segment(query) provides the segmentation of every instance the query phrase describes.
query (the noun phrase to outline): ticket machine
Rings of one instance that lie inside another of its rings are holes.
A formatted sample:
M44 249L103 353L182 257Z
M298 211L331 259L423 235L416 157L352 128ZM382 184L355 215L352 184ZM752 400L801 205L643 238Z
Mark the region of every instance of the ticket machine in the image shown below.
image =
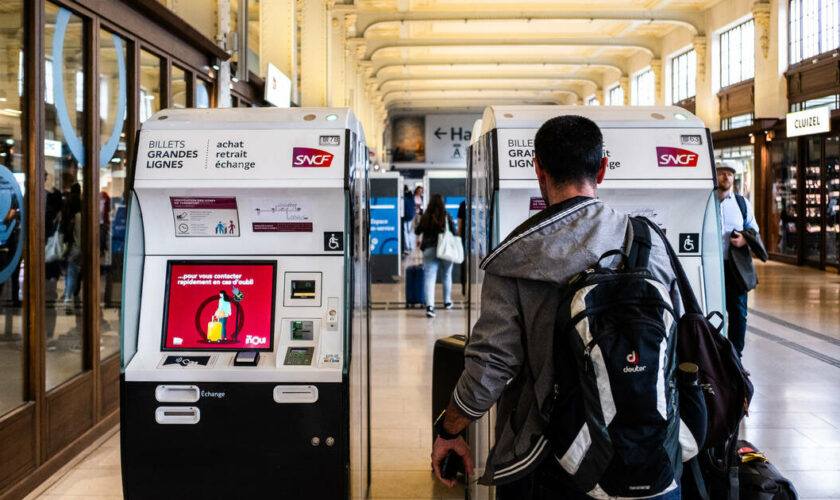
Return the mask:
M662 107L497 106L486 109L482 119L480 137L470 146L468 172L468 225L471 229L467 259L469 298L467 325L470 332L479 314L483 274L479 266L484 257L523 221L545 208L534 169L534 136L541 125L550 118L566 114L582 115L596 122L602 130L608 167L604 182L598 188L599 197L612 207L632 215L642 215L662 226L670 243L675 249L705 312L724 310L723 279L720 220L715 190L716 182L711 135L701 120L682 108ZM470 437L477 474L481 476L487 453L493 444L494 410L471 426ZM471 482L470 499L490 498L491 492L486 488Z
M123 487L125 498L365 498L369 482L369 325L367 155L363 130L350 110L321 108L259 109L162 110L144 123L137 139L133 185L128 208L122 335L121 442Z

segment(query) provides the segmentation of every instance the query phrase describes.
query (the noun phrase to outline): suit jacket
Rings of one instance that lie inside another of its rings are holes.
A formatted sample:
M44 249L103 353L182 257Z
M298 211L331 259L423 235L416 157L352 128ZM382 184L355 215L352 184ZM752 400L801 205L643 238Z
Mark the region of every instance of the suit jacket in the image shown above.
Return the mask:
M758 284L758 280L752 258L751 251L758 258L764 262L768 260L768 255L759 235L754 229L746 228L741 233L747 241L747 245L739 248L732 245L729 246L729 261L738 286L742 292L747 292L755 288Z

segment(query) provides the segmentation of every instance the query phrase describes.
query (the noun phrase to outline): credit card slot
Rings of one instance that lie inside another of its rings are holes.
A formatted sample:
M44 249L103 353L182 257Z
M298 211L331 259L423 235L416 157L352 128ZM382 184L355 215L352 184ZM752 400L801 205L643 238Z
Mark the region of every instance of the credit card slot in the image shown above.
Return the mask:
M155 397L158 402L169 403L190 403L197 402L200 397L200 391L198 387L194 385L158 385L155 390Z
M316 386L308 385L279 385L274 387L273 396L275 402L280 404L295 403L315 403L318 399L318 390Z
M167 425L188 425L197 424L200 420L200 410L196 407L158 407L155 412L155 419L158 424Z

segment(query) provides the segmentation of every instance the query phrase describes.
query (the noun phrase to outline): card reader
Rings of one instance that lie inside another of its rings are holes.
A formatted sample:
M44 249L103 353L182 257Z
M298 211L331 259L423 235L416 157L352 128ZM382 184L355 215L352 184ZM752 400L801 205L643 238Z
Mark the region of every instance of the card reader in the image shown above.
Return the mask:
M241 351L236 354L234 361L234 366L257 366L259 360L260 354L258 351Z

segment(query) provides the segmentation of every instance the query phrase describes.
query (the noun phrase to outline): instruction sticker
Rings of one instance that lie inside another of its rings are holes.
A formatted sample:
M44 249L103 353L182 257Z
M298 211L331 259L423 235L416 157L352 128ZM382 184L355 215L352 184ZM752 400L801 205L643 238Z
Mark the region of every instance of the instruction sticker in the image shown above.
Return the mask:
M236 237L240 235L237 203L235 197L170 197L174 220L176 237Z
M313 232L313 218L309 204L301 200L281 200L269 198L259 198L254 200L252 207L252 228L254 232Z

